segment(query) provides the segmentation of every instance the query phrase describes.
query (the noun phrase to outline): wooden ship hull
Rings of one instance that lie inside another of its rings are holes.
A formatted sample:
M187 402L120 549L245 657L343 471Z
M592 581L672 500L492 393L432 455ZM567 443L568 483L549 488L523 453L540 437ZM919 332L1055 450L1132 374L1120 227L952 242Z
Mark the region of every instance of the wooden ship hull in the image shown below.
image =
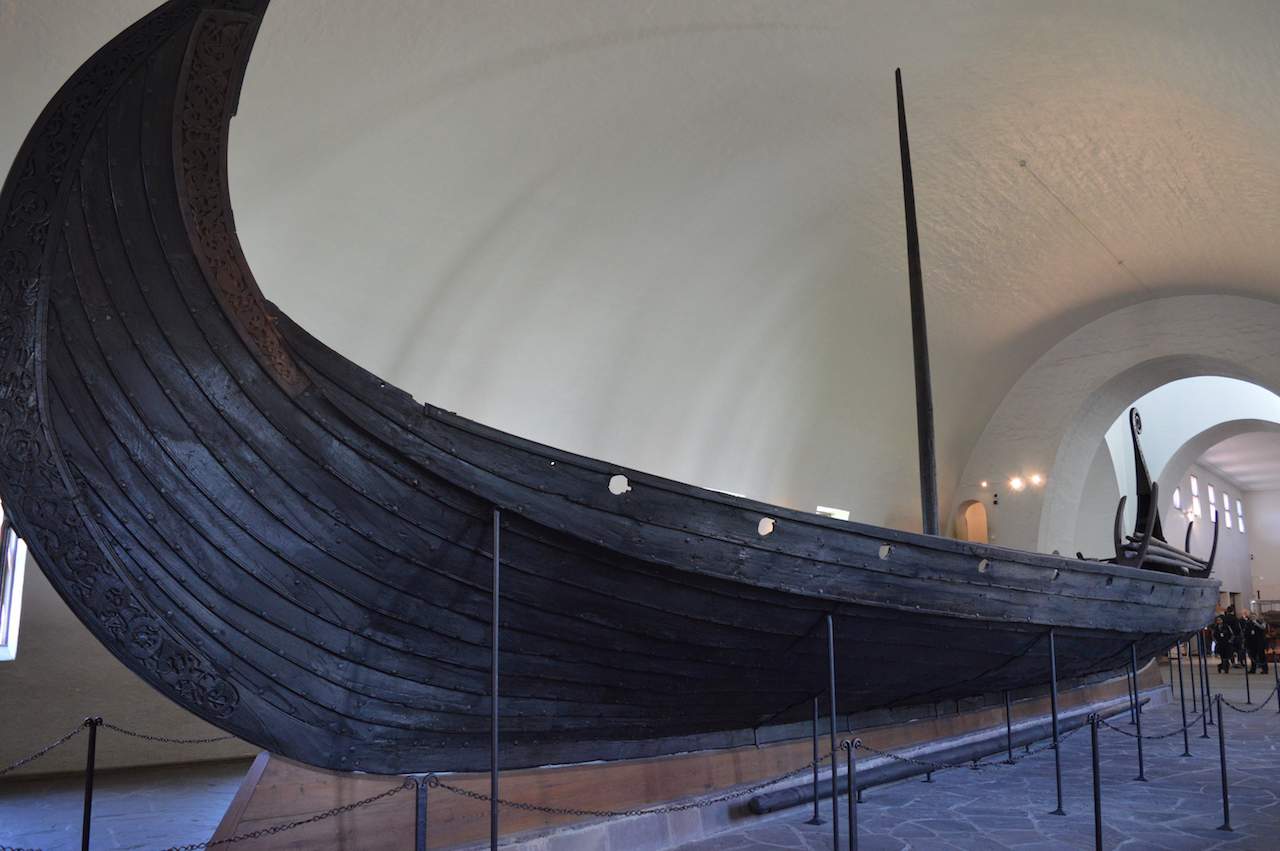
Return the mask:
M980 545L835 520L684 485L525 441L418 402L311 338L263 298L239 249L227 190L226 143L239 87L266 0L174 0L102 48L60 91L30 131L0 198L0 496L38 563L74 612L117 657L166 696L225 730L277 753L320 767L385 773L488 768L490 756L490 637L494 545L500 530L501 766L654 755L750 743L760 726L805 718L828 678L826 617L833 617L839 712L923 703L1049 682L1048 635L1055 631L1059 677L1084 676L1154 653L1205 623L1217 599L1217 582Z

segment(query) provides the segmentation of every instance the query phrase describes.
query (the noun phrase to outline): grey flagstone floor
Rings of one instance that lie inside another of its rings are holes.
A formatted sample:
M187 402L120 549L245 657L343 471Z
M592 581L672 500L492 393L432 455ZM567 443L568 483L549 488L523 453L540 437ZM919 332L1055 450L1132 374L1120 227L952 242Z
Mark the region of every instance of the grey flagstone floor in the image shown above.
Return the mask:
M1135 739L1102 727L1099 733L1105 848L1144 851L1159 849L1280 849L1280 719L1274 697L1265 709L1248 715L1226 710L1227 757L1233 832L1221 832L1222 808L1217 730L1211 726L1206 740L1199 724L1191 732L1191 758L1184 758L1182 735L1144 743L1147 783L1135 781L1137 770ZM1026 851L1070 851L1094 847L1090 735L1087 728L1062 742L1065 817L1048 814L1055 806L1054 762L1051 750L1011 767L977 771L958 769L935 773L931 785L917 778L867 790L859 809L859 849L1022 849ZM682 847L681 851L763 851L767 849L832 849L831 825L810 826L811 807L803 807ZM1159 734L1182 726L1177 699L1143 713L1144 735ZM1210 677L1211 686L1247 710L1242 671ZM1270 695L1275 680L1270 675L1250 677L1255 706ZM846 847L845 798L840 801L842 848ZM1127 714L1108 719L1113 725L1132 731ZM822 817L830 820L830 800L821 805Z

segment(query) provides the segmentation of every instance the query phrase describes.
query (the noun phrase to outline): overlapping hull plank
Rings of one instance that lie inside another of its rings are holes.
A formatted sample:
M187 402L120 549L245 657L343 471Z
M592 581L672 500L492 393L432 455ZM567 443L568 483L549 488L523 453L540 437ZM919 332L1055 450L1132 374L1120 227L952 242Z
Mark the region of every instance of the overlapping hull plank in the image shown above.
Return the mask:
M169 697L220 726L268 749L321 767L382 772L483 769L488 761L490 575L493 508L502 515L502 764L509 766L655 754L747 743L758 726L801 718L826 681L825 615L834 615L841 712L958 698L1047 680L1047 632L1056 629L1061 677L1081 676L1123 664L1131 641L1146 655L1203 623L1217 598L1217 583L963 543L828 519L693 488L524 441L417 402L318 343L262 298L236 242L226 185L226 133L265 0L180 0L166 5L99 52L56 96L29 136L0 197L0 294L5 298L0 425L4 500L42 568L75 612L119 658ZM626 475L629 491L613 493L614 475Z

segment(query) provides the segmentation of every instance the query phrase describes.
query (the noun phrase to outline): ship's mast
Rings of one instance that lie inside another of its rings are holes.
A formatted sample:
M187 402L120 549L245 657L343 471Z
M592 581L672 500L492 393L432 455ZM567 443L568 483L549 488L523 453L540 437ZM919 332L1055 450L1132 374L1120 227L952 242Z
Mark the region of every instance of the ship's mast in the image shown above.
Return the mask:
M933 535L939 534L933 407L924 296L913 184L901 73L901 68L895 70L900 147L906 227L916 398L920 488L923 532Z

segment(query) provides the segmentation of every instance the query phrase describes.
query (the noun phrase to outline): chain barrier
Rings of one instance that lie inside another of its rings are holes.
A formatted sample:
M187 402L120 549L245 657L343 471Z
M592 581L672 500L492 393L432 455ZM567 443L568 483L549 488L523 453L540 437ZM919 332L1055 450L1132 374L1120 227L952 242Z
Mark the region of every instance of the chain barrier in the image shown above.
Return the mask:
M136 738L154 742L172 744L203 744L220 742L235 739L234 735L227 735L203 738L179 738L165 737L142 733L124 728L104 721L101 726L119 733Z
M14 846L8 846L0 844L0 851L42 851L42 849L20 847Z
M1153 740L1160 740L1172 737L1192 728L1196 724L1200 722L1202 717L1206 714L1206 710L1195 716L1184 725L1164 733L1159 734L1138 736L1138 734L1110 724L1106 719L1099 716L1099 723L1108 729L1134 739Z
M416 787L419 781L409 777L401 785L361 800L336 807L307 818L221 839L170 847L163 851L195 851L238 842L270 836L340 815L391 797L407 789Z
M1260 704L1252 708L1243 708L1235 705L1224 697L1222 699L1222 703L1239 713L1248 714L1255 713L1267 706L1276 695L1277 689L1273 688L1267 699Z
M1010 759L995 761L974 760L961 763L939 763L906 756L889 751L877 749L864 743L859 738L854 741L855 749L861 750L902 763L911 764L929 771L940 771L948 769L959 769L982 770L992 768L1009 768L1028 758L1053 749L1054 743L1051 737L1041 745ZM1058 745L1065 741L1085 727L1078 727L1058 737Z
M501 806L511 809L555 815L601 818L613 818L672 813L702 808L747 796L788 779L811 771L832 757L830 752L816 761L812 761L801 767L750 786L708 798L701 798L694 801L677 804L620 811L579 809L564 807L554 807L514 801L498 798L497 803ZM494 800L488 795L451 785L432 774L427 777L428 787L442 789L456 795L478 801L487 802Z
M86 729L86 724L82 723L61 737L26 757L19 760L0 770L0 777L37 760L71 739ZM0 851L4 851L4 847L0 845Z

